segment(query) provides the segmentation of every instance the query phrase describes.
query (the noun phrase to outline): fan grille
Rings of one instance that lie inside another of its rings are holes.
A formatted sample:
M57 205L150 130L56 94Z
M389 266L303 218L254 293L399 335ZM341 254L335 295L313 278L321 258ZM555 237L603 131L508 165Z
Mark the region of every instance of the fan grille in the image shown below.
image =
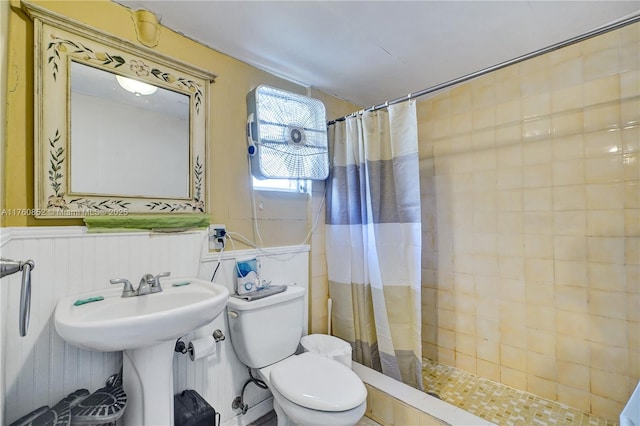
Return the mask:
M329 167L326 122L326 115L324 105L318 100L266 86L260 86L256 92L257 115L257 122L260 169L261 174L267 178L312 179L323 179L327 177Z

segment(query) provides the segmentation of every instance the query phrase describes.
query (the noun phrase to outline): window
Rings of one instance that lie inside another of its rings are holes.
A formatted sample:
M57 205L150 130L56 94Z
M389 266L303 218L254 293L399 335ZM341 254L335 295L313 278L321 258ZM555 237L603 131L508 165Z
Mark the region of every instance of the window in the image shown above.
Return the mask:
M253 188L256 190L281 191L290 192L300 192L309 193L311 190L311 183L309 180L289 179L258 179L253 176Z

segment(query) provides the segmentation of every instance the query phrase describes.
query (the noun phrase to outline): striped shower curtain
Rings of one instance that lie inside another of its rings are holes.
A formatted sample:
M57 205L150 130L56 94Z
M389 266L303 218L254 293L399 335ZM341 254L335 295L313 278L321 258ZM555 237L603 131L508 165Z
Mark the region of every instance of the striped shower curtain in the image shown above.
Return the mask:
M333 302L332 318L333 334L351 343L356 361L416 388L422 389L420 259L421 244L420 201L417 125L415 101L407 101L373 112L366 112L329 126L329 137L332 155L332 167L327 189L326 246L330 296Z

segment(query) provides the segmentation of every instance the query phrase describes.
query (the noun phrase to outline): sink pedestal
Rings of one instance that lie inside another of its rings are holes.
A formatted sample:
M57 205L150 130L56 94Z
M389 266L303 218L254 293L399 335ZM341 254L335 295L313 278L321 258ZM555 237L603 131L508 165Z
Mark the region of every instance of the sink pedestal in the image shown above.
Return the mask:
M128 403L123 416L124 425L149 426L156 426L161 425L174 426L173 375L173 360L175 341L171 340L148 347L123 351L123 387L128 397Z

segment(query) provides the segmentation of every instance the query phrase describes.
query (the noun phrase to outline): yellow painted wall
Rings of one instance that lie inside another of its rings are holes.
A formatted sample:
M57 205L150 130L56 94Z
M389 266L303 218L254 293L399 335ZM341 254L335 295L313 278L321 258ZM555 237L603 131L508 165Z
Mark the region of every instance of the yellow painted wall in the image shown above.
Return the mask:
M3 204L4 196L4 179L2 169L5 147L5 132L6 106L5 102L7 90L7 59L8 31L9 3L0 1L0 208ZM0 350L0 395L5 396L5 367L4 350ZM3 396L0 400L0 413L5 413L5 404ZM0 330L4 330L6 326L0 318ZM0 293L0 305L2 307L4 291ZM3 341L3 332L0 332L0 341Z
M0 3L0 98L3 102L0 102L0 207L3 207L4 193L4 179L2 171L1 173L4 156L6 138L5 137L6 107L5 101L7 94L7 75L8 67L7 52L9 32L8 29L9 14L10 12L9 3L4 1Z
M423 350L424 356L615 421L640 377L640 52L640 23L580 43L495 72L446 91L418 104L423 224Z
M208 206L212 223L225 223L229 231L236 231L257 242L253 218L251 182L248 171L245 130L246 118L246 94L258 84L266 84L321 99L325 104L328 118L336 118L361 108L321 91L306 88L282 79L197 43L162 26L156 51L210 71L218 76L211 88L208 171ZM7 95L6 142L2 159L4 200L0 196L0 205L8 211L33 207L33 31L32 21L19 9L19 2L14 1L12 10L8 14L9 52L7 62L10 73L0 75L12 90ZM324 182L315 182L312 195L255 191L255 202L257 206L258 227L264 246L272 246L302 243L310 230L324 194ZM80 21L134 43L138 44L129 9L107 0L41 1L34 2L58 13ZM307 243L311 245L310 289L310 331L326 331L328 289L324 254L324 210L321 209L317 227ZM77 219L55 220L13 215L0 217L0 226L44 226L83 225L82 221ZM245 248L244 244L236 243L236 248ZM8 26L2 25L3 32Z
M306 95L306 88L275 76L202 45L162 26L156 51L215 73L219 76L211 87L208 172L208 207L214 223L225 223L229 230L239 232L255 240L252 216L251 194L246 153L246 94L258 84L266 84ZM8 84L14 89L7 95L7 140L3 173L6 195L3 206L7 210L33 207L33 27L32 21L18 8L12 8L9 17L9 47L8 66L12 71L8 76ZM260 233L266 246L301 243L310 228L309 196L305 194L256 193L256 202L263 205L263 209L258 211ZM100 30L138 44L129 9L107 0L41 1L34 2L55 12L85 23ZM2 217L2 226L36 226L81 225L82 221L74 219L56 220L13 215ZM328 113L344 114L353 111L357 107L315 90L313 94L326 100Z

